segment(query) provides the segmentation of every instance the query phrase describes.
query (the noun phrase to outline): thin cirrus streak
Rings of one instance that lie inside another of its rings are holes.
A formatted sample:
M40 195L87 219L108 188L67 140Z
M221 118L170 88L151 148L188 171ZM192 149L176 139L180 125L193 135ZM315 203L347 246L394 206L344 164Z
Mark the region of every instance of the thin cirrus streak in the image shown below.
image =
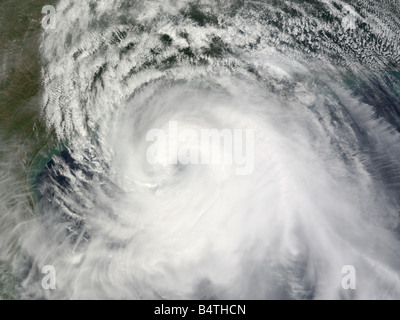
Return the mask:
M57 27L43 32L41 51L43 62L43 116L49 128L54 128L59 139L68 142L68 149L55 157L37 176L38 216L19 227L25 231L17 238L21 251L13 260L14 271L19 278L18 297L25 298L202 299L363 299L400 297L400 248L396 232L399 221L400 146L397 117L387 110L400 104L394 88L389 95L394 103L377 103L383 100L362 97L374 83L374 76L398 60L398 18L390 10L390 1L373 12L360 8L355 0L352 13L358 23L355 30L343 30L342 19L347 15L343 1L276 3L272 1L202 1L196 4L186 1L112 1L82 2L61 0L57 6ZM187 128L230 129L252 129L255 133L254 173L242 177L231 168L220 165L150 165L146 159L146 134L153 129L166 127L171 120ZM42 265L53 265L57 271L57 289L50 292L39 287ZM357 290L342 289L342 266L353 265L357 271ZM329 13L329 19L317 12ZM352 87L349 82L362 85Z

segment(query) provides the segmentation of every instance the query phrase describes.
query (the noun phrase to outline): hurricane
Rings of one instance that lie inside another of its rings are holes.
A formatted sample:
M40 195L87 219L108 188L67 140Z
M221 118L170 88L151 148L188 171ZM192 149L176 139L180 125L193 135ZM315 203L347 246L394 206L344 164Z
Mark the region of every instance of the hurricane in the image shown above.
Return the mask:
M301 0L286 1L264 0L144 0L58 1L50 4L35 0L25 12L35 12L35 19L26 19L27 28L19 32L19 20L6 22L21 35L9 34L0 50L0 93L4 98L0 110L0 297L4 299L137 299L176 300L255 299L323 300L350 299L400 299L400 18L398 1L391 0ZM194 134L203 131L231 133L237 161L222 161L206 162L210 153L201 145L181 139L174 145L177 132ZM41 10L44 5L54 5L53 28L43 28ZM43 287L46 266L55 271L56 286L50 290ZM149 138L156 129L164 134L166 143L151 145ZM344 270L354 270L353 286L347 289ZM197 163L183 160L197 154ZM177 156L177 146L185 155Z

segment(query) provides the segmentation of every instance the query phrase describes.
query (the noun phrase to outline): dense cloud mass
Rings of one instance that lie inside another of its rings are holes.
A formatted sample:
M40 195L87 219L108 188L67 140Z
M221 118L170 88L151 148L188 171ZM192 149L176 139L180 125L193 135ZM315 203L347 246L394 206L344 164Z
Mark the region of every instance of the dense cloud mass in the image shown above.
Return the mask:
M0 247L4 270L0 283L14 276L14 297L28 299L380 299L400 298L400 244L398 240L400 201L400 130L399 16L395 1L264 1L129 1L125 0L85 1L60 0L56 7L56 28L42 31L40 43L42 69L41 118L64 146L35 173L35 205L31 217L24 216L26 191L14 181L13 174L8 168L18 147L11 142L0 145ZM159 128L168 134L171 122L186 130L254 130L254 156L250 174L240 175L233 164L195 164L167 162L169 154L155 153L155 164L148 161L148 133ZM43 290L41 268L47 265L55 266L57 290ZM346 266L355 266L357 290L344 290L342 269ZM7 205L11 194L20 194L15 205Z

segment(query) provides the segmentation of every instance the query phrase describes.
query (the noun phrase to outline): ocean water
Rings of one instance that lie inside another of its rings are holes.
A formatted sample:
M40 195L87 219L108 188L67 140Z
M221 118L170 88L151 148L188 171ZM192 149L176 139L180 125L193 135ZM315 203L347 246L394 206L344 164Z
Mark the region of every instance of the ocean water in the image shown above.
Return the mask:
M55 29L41 29L41 1L24 8L28 15L26 26L14 21L14 33L7 34L1 51L2 95L9 97L0 109L0 297L10 299L400 299L400 247L399 236L400 190L400 67L399 10L398 1L249 1L181 1L66 1L53 2ZM248 175L237 175L231 166L158 163L152 166L146 159L148 133L155 128L166 128L172 120L187 129L254 129L254 171ZM356 273L356 290L343 288L344 266L353 266ZM45 265L55 269L56 288L48 291L43 285Z

